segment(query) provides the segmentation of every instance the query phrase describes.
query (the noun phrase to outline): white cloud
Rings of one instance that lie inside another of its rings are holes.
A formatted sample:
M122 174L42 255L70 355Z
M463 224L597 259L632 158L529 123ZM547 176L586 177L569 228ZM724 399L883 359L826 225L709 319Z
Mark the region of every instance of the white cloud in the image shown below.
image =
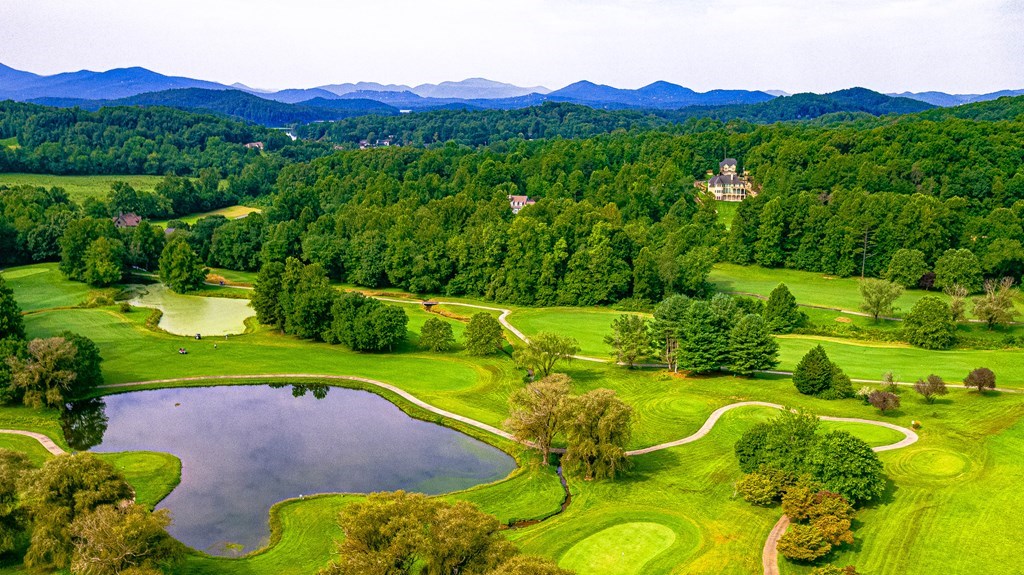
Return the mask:
M320 0L182 0L155 2L96 0L87 3L52 0L0 0L3 16L0 20L0 63L43 73L140 65L162 72L270 87L290 87L363 80L414 84L479 76L528 85L543 84L555 88L580 79L633 88L661 78L698 89L727 88L772 88L824 91L859 85L886 91L932 89L967 93L1024 87L1023 2L1019 0L821 0L816 2L793 0L533 0L509 1L451 0L377 0L373 2L343 2Z

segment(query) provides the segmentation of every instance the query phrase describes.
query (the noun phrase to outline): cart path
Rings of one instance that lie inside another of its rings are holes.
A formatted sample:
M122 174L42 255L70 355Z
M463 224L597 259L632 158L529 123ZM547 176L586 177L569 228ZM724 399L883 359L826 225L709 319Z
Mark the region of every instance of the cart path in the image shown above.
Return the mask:
M19 435L29 437L39 442L43 448L53 455L60 456L68 453L60 447L49 437L43 434L29 431L8 429L0 429L0 433Z
M111 389L133 387L144 385L153 385L222 380L268 380L272 379L295 380L318 379L332 381L354 381L370 385L393 393L428 412L468 425L506 439L519 442L513 434L493 426L434 406L418 398L397 386L373 379L355 376L294 373L284 374L224 375L173 378L112 384L99 386L103 389ZM642 455L690 443L705 437L724 414L733 409L751 406L784 409L780 404L756 401L747 401L734 403L716 409L697 432L681 439L627 452L627 456ZM894 444L873 448L877 451L896 449L912 444L918 440L917 434L912 430L889 423L857 418L846 418L826 416L819 416L821 420L858 423L887 427L903 434L904 439ZM562 450L551 450L557 452Z

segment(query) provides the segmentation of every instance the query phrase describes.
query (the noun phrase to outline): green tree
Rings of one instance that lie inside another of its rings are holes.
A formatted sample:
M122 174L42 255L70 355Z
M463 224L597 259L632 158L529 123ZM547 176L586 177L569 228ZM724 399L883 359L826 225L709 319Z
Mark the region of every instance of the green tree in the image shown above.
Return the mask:
M122 230L124 243L126 244L128 265L135 266L143 269L149 270L158 265L159 258L165 246L165 231L159 227L151 225L148 221L144 220L134 227Z
M562 402L561 419L567 447L562 464L568 469L583 473L585 480L608 478L613 479L627 464L625 449L631 438L633 409L618 398L613 390L597 389L583 395L569 398Z
M984 295L973 300L974 306L974 315L985 323L990 330L997 325L1004 326L1012 324L1018 314L1014 304L1019 292L1013 287L1014 281L1010 276L997 281L991 279L984 281Z
M141 505L126 501L111 505L102 505L87 513L77 516L69 527L74 547L71 562L72 573L84 575L118 575L132 569L156 569L160 565L181 554L183 547L168 534L166 529L171 523L170 513L165 509L151 512Z
M159 258L159 269L161 280L175 292L182 293L199 289L205 281L208 271L191 247L183 237L176 237L166 244Z
M573 575L574 572L562 569L549 559L536 556L524 555L515 555L499 565L496 569L489 571L487 575Z
M684 318L691 302L687 296L676 294L668 297L656 306L654 312L654 318L650 326L651 338L661 347L661 358L667 365L669 371L676 372L678 368L679 344L683 336Z
M78 281L85 281L86 265L85 261L86 253L95 240L102 237L112 240L118 238L118 233L112 222L108 219L85 218L73 221L69 223L60 238L61 258L59 268L64 275L70 279Z
M644 246L634 260L633 265L633 296L644 301L653 302L660 300L664 290L659 271L658 261L649 246Z
M500 323L488 313L481 312L472 316L468 323L465 331L466 347L471 355L480 356L489 355L500 351L504 342L504 338Z
M928 349L947 349L953 346L957 341L956 328L949 305L933 296L926 296L916 303L904 321L903 330L904 336L911 344Z
M25 556L25 565L36 570L67 568L71 566L74 549L74 542L71 526L75 520L104 505L114 505L131 499L134 493L122 475L111 465L89 453L78 453L48 459L42 468L25 474L20 484L22 503L27 510L32 522L31 542Z
M729 337L732 326L731 317L724 317L708 302L698 300L691 303L684 317L682 331L682 338L679 345L679 366L695 373L703 373L719 370L730 361L730 346Z
M91 243L84 253L83 262L83 270L81 279L92 286L105 287L122 280L126 254L123 243L119 240L112 240L105 237L99 237Z
M757 472L766 473L766 469L793 475L805 472L804 465L808 450L815 444L817 431L820 425L819 419L813 415L800 412L781 412L778 416L767 422L754 425L744 433L734 447L740 469L747 473ZM783 486L792 482L792 478L779 478L779 485Z
M25 333L24 322L21 313L21 309L14 295L13 291L7 284L6 280L0 275L0 340L12 338L15 339L25 339Z
M385 304L378 300L364 296L357 292L349 292L335 298L331 313L333 320L330 329L329 341L341 343L357 351L379 352L389 351L407 336L408 317L400 307Z
M552 374L530 384L526 387L518 390L510 396L510 416L505 422L505 428L512 432L520 441L529 441L542 452L542 465L548 465L548 457L553 440L560 427L563 404L569 396L570 388L570 379L565 374Z
M855 505L870 501L882 495L885 489L886 481L883 471L883 466L877 455L866 442L844 431L833 431L823 435L815 444L808 454L807 464L813 478L820 483L829 491L840 494Z
M286 264L279 262L268 262L262 266L257 274L251 299L250 304L255 311L258 321L263 324L283 328L285 318L281 303L281 293L284 289L282 280Z
M421 329L419 343L420 347L427 349L434 352L445 352L450 350L455 346L456 342L451 324L437 317L430 317L424 323Z
M891 314L896 310L894 303L903 293L903 287L890 281L869 278L859 281L859 288L862 299L861 309L871 315L876 323L882 314Z
M780 539L777 548L784 557L791 560L809 562L814 561L826 555L832 550L832 546L820 529L813 525L791 524L785 533Z
M778 357L779 345L770 332L767 324L760 315L749 314L741 318L730 332L729 343L729 361L731 369L738 374L749 375L757 371L773 369L778 366L779 361Z
M652 343L648 323L643 317L633 314L622 314L611 323L612 333L604 337L604 342L614 348L613 357L620 363L624 363L632 369L638 359L645 357L650 351Z
M793 375L793 381L798 391L806 395L812 395L823 396L833 389L837 383L841 384L843 375L841 370L828 357L822 345L817 345L806 353L797 366Z
M337 330L331 326L338 316L332 311L339 294L331 285L322 267L317 264L301 267L294 279L294 284L288 287L288 305L281 304L284 315L284 332L303 338L330 341L338 341Z
M12 386L19 390L25 404L31 407L62 407L74 389L76 375L73 366L77 349L72 343L60 337L36 339L28 343L27 357L23 358L16 356L7 358L7 363L11 370Z
M70 391L72 397L81 397L104 383L102 372L102 359L99 348L90 338L70 331L62 331L56 335L72 344L76 350L73 358L68 365L69 369L76 374Z
M900 248L894 253L889 265L884 274L885 279L906 288L916 287L923 275L929 271L923 252L913 249Z
M942 289L955 284L963 286L972 294L982 289L982 271L980 263L974 253L967 249L960 249L950 249L944 252L942 256L937 259L935 266L935 286Z
M795 328L801 326L806 320L806 316L799 308L794 297L785 284L780 283L771 293L765 306L763 317L774 333L789 333Z
M31 462L24 454L6 449L0 449L0 554L6 553L15 549L20 536L27 528L26 516L23 508L19 505L18 484L24 474L33 468Z
M579 351L578 342L573 338L546 332L542 332L531 338L529 343L515 351L514 358L517 364L535 373L539 373L542 377L546 377L550 374L558 361L570 362Z

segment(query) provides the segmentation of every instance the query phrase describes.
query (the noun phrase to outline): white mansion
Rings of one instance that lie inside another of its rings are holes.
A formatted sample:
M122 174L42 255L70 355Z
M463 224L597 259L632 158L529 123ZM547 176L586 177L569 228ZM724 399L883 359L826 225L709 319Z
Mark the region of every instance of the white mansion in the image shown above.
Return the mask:
M706 185L706 190L713 194L716 200L722 201L741 202L748 194L755 195L745 171L743 175L737 175L737 163L735 159L728 158L719 163L719 175L712 177L705 182L698 182Z

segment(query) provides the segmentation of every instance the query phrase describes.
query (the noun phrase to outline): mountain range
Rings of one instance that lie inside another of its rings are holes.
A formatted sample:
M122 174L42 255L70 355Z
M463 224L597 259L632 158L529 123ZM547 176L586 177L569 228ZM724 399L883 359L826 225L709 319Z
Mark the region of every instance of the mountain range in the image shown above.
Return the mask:
M597 109L682 110L685 115L743 119L764 122L812 118L835 112L865 112L875 115L920 111L932 106L945 107L1021 94L1024 90L997 92L983 95L928 92L884 95L861 88L825 94L799 94L792 96L783 91L713 90L704 93L662 80L637 89L623 89L582 80L554 91L541 86L525 87L479 78L414 86L368 82L333 84L307 89L263 90L236 83L231 85L177 76L168 76L140 67L122 68L99 72L85 70L45 76L0 65L0 98L57 106L97 109L104 106L164 106L215 113L272 126L335 120L365 114L395 115L402 111L516 109L540 105L547 102L579 104Z

